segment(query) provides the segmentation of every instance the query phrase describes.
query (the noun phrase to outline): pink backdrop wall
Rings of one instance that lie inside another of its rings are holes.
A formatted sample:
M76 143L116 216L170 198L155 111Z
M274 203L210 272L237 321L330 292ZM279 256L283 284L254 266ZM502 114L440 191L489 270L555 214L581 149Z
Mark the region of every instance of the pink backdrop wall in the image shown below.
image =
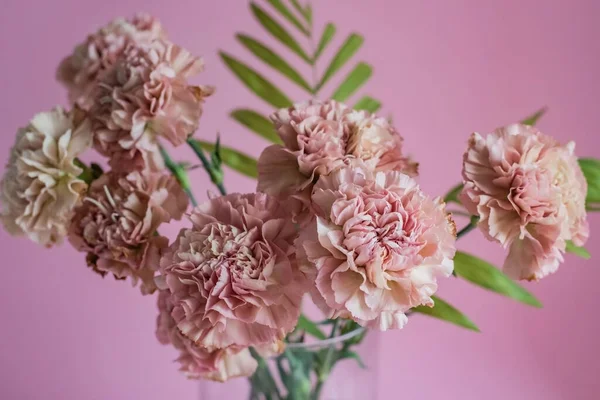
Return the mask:
M392 114L396 125L406 139L406 148L421 164L421 184L431 194L443 194L459 177L461 155L468 135L473 130L488 131L501 124L512 122L546 104L551 110L538 126L560 140L576 139L579 156L600 156L599 70L600 1L505 0L501 1L441 1L327 0L314 3L317 27L331 18L338 26L336 46L351 29L363 33L367 41L359 56L376 67L367 91L383 101L385 115ZM154 339L155 299L142 297L125 283L97 277L85 267L84 256L66 246L50 252L0 231L2 277L0 283L0 399L198 399L198 384L184 379L171 362L175 354ZM477 334L422 317L414 317L404 331L381 334L379 377L382 399L596 399L600 397L598 336L600 332L597 259L584 262L569 255L559 272L538 284L527 285L545 305L543 309L532 309L453 279L442 284L441 295L469 314L484 332ZM5 162L15 131L36 112L66 101L62 90L54 80L54 70L60 59L87 33L116 16L146 10L160 17L173 39L206 58L208 69L197 81L217 85L218 93L208 101L200 135L211 138L218 129L225 141L258 156L264 143L227 119L228 109L255 102L254 97L225 70L216 56L217 49L223 48L259 66L232 38L236 30L264 36L240 0L201 1L117 0L90 1L76 0L3 0L0 13L0 111L2 126L0 161ZM502 252L475 233L458 246L501 264ZM254 189L252 181L228 172L227 186L244 192ZM593 234L588 247L600 257L599 218L594 214L591 218ZM203 197L208 184L200 171L194 175L197 195ZM183 148L179 154L192 155Z

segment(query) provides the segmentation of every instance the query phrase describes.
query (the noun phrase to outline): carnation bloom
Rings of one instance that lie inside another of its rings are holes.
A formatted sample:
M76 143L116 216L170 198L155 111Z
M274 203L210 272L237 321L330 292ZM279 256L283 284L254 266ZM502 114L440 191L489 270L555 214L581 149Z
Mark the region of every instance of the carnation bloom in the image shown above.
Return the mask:
M76 46L73 53L65 58L60 64L57 73L57 79L67 87L70 101L85 109L89 109L93 103L91 93L99 77L113 66L126 47L132 44L136 46L150 43L157 39L165 38L165 34L158 20L146 14L139 14L130 19L118 18L88 37L84 42Z
M485 138L475 132L470 139L468 148L464 156L463 175L465 185L460 199L471 214L479 216L479 226L487 237L511 249L503 267L506 273L516 279L537 280L555 271L558 267L565 249L566 240L571 240L578 246L584 245L589 233L585 209L585 200L587 184L574 154L574 142L564 146L530 126L515 124L496 130Z
M455 225L445 210L444 203L439 199L432 200L423 194L413 179L402 173L394 171L372 173L368 167L354 166L341 169L320 178L313 190L312 201L317 214L316 220L304 229L297 241L299 263L305 271L311 271L315 280L314 300L329 318L350 318L362 325L383 330L401 328L407 321L406 313L410 308L421 305L433 306L432 296L437 290L437 276L448 276L452 273L455 248Z
M161 276L156 278L159 289L167 289L172 293L174 307L173 314L179 330L198 345L209 349L224 348L234 345L246 346L270 343L283 338L295 327L300 311L300 304L303 294L308 291L308 282L295 263L293 242L296 235L295 228L284 208L277 200L261 193L255 194L234 194L213 199L195 208L190 216L193 227L189 229L182 229L174 243L161 259Z
M181 145L197 129L202 110L202 105L205 97L212 93L212 88L188 85L187 79L203 70L203 63L201 59L191 55L188 51L165 40L156 40L148 44L133 44L126 47L112 69L102 76L94 92L94 105L91 111L93 117L94 145L96 150L109 157L112 168L136 169L141 166L156 170L162 168L162 161L158 152L158 135L176 146Z
M155 291L154 272L158 267L161 253L168 245L168 239L157 235L157 227L173 219L180 219L187 208L188 199L175 178L168 174L135 171L130 173L109 172L93 182L82 204L75 211L69 231L69 240L77 250L88 253L88 264L101 274L112 273L116 277L122 279L130 277L135 285L141 279L141 290L145 294Z
M223 382L232 378L252 375L258 366L247 347L232 346L222 349L209 350L196 344L180 332L174 319L171 314L173 310L173 305L168 291L160 291L158 298L159 314L157 318L156 335L161 344L171 344L180 352L177 360L180 365L180 370L190 379L208 379Z
M402 153L402 138L384 118L379 118L365 111L354 111L343 104L332 100L327 102L312 101L297 104L290 108L280 110L270 116L284 145L273 145L265 149L260 157L258 165L259 175L258 190L282 198L293 197L295 205L295 221L307 220L310 194L314 183L319 176L326 175L358 159L371 168L378 171L397 170L416 176L416 164L410 162Z
M37 243L48 246L61 242L66 234L71 212L88 186L85 182L77 178L83 171L75 163L76 157L90 146L91 134L89 122L78 109L68 113L59 107L49 111L35 115L28 126L19 130L1 183L2 221L7 231L14 235L25 235Z

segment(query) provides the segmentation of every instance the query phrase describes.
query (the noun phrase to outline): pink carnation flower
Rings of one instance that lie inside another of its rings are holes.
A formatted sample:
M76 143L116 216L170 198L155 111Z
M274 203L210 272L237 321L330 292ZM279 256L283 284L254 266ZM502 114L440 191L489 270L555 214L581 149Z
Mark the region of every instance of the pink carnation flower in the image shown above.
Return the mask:
M27 127L19 129L13 148L0 185L2 208L1 219L6 230L13 235L24 235L36 242L48 247L62 242L75 206L79 203L87 188L87 184L77 177L84 171L76 164L76 158L90 147L92 137L89 122L81 111L76 109L68 113L59 107L49 111L36 114Z
M276 200L262 193L254 194L234 194L213 199L195 208L190 216L193 228L181 230L176 241L161 259L161 276L156 279L160 289L168 289L172 294L174 306L173 314L179 330L198 345L209 349L224 348L234 345L246 346L270 343L283 338L295 327L300 311L300 304L303 294L308 291L308 282L295 263L293 242L297 232L283 206Z
M329 318L350 318L362 325L382 330L402 328L407 319L405 313L413 307L421 305L433 306L432 295L437 291L437 276L450 276L453 269L453 258L455 251L455 226L439 199L431 200L422 193L413 179L399 172L393 171L373 173L369 168L355 166L341 169L320 178L314 188L312 199L318 218L305 228L296 242L300 264L307 275L311 270L315 281L314 300Z
M157 230L160 225L174 219L180 219L185 211L188 203L187 197L174 177L164 173L136 172L129 173L109 172L93 182L82 205L77 208L71 222L69 233L70 242L77 250L88 253L88 263L93 269L102 274L111 273L117 278L123 279L130 277L134 285L140 280L142 293L152 293L155 289L153 271L157 270L161 253L168 245L168 239L157 235Z
M416 164L410 162L402 153L402 138L385 119L379 118L364 111L353 111L345 105L334 101L323 102L311 101L297 104L290 108L280 110L271 116L283 144L270 146L264 150L259 160L259 175L258 190L285 199L290 197L294 200L296 221L306 220L309 216L308 208L312 186L319 176L327 175L357 159L377 171L398 170L416 176Z
M94 106L91 111L93 117L94 143L96 150L109 157L112 168L136 169L141 166L155 170L163 168L159 153L157 137L162 137L175 146L181 145L197 129L202 110L203 99L212 93L212 88L188 85L187 79L203 70L203 63L201 59L190 54L187 50L163 40L156 40L151 43L143 45L138 44L127 46L112 69L101 78L94 93Z
M499 129L484 137L476 133L472 135L464 159L463 171L464 189L461 195L462 202L473 215L479 216L479 226L487 237L511 249L503 267L506 273L516 279L538 280L551 273L555 272L562 260L566 240L572 240L578 247L584 244L589 234L589 227L586 219L585 204L587 184L574 154L574 142L563 146L550 137L543 134L533 127L515 124Z
M224 382L232 378L238 377L251 376L257 368L257 363L246 347L233 346L223 349L217 349L210 351L196 344L180 332L171 314L174 308L168 291L160 291L158 298L159 314L157 318L156 336L162 344L171 344L180 352L177 361L180 365L180 370L190 379L206 379Z
M57 73L57 79L67 88L70 101L85 109L89 109L93 103L91 93L99 77L106 71L112 68L116 61L128 45L136 45L148 44L157 39L164 39L166 35L157 19L145 14L139 14L130 19L119 18L113 21L93 34L88 36L86 40L75 48L74 52L63 60L59 66Z

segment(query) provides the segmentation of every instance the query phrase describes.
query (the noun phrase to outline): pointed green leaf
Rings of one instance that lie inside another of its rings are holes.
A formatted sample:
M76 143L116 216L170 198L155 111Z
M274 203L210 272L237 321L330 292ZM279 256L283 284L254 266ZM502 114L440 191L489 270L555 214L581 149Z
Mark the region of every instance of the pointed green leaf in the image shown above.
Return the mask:
M333 99L342 102L346 100L372 76L372 67L364 62L360 62L347 76L331 97Z
M291 2L294 7L297 11L298 12L306 18L307 22L311 22L311 11L309 6L308 4L305 8L300 4L298 0L291 0Z
M321 37L318 44L317 48L313 57L314 60L317 60L326 48L333 38L335 34L336 30L335 26L331 23L328 23L325 27Z
M312 336L321 340L325 340L327 337L319 328L316 323L310 320L302 314L301 314L298 320L297 324L296 329L304 330L304 331Z
M281 15L296 27L300 31L307 36L309 35L309 31L294 15L281 0L267 0Z
M258 178L257 161L253 157L228 147L220 146L220 157L223 163L233 169L249 177L254 178ZM189 139L197 142L206 152L213 152L215 148L214 144L209 142L193 139Z
M461 204L460 200L458 199L458 195L459 195L463 188L463 184L462 183L455 186L448 192L444 198L444 201L447 203L455 202L453 203Z
M548 108L544 107L539 110L533 114L521 121L522 124L527 125L534 126L541 117L546 113L547 109Z
M569 239L566 243L566 252L568 252L576 255L582 258L586 259L590 259L591 255L588 250L584 247L577 246L570 240Z
M255 111L248 109L237 109L232 111L230 115L233 119L264 138L274 143L282 143L274 128L273 123L263 116Z
M267 13L255 3L251 3L250 7L253 13L261 25L279 41L299 56L308 63L311 64L311 60L298 43L288 32L288 31L277 22Z
M242 34L237 34L236 37L245 47L257 57L263 61L268 65L278 71L303 88L309 93L313 93L310 86L300 74L291 66L271 49L249 36Z
M251 90L258 96L274 107L279 108L289 107L294 103L275 86L256 71L224 52L220 52L220 56L225 63L238 78Z
M435 303L434 307L420 306L413 308L413 311L443 320L462 327L475 331L480 332L479 328L465 315L450 304L435 296L431 296Z
M542 304L529 292L521 286L512 280L497 268L485 261L479 258L463 252L457 251L454 260L454 270L457 276L461 277L477 285L529 305L542 308Z
M364 96L354 105L354 109L357 110L364 110L373 113L377 112L380 108L381 106L381 102L369 96Z
M361 46L364 41L363 37L353 32L342 45L330 63L326 70L317 87L317 91L353 56Z
M581 158L578 160L582 171L585 177L587 182L588 188L586 199L586 203L588 204L600 203L600 159L590 158Z

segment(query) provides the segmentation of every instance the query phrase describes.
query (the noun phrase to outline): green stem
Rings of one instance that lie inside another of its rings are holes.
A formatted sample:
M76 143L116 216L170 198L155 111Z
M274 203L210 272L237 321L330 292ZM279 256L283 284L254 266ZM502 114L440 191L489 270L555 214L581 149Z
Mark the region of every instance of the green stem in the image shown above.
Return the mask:
M274 379L267 363L261 355L252 347L250 347L251 354L258 364L258 366L253 376L250 378L253 391L257 389L264 394L267 400L283 400L284 398L279 391L277 384Z
M335 345L331 344L328 349L321 367L317 373L317 383L314 391L311 397L314 400L318 400L324 384L327 379L332 368L334 363L333 360L333 356L335 352ZM328 339L335 338L340 323L340 319L335 319L332 325L332 329Z
M176 178L184 191L189 198L191 203L194 207L198 205L197 201L195 199L191 189L188 175L185 169L180 165L174 162L166 150L161 146L159 149L166 166Z
M193 140L188 140L187 143L193 150L200 160L204 168L207 172L211 180L216 187L223 196L227 194L226 190L222 182L222 176L216 172L212 165L205 155L204 151L198 142Z
M479 218L474 216L470 220L469 224L462 228L457 234L457 239L460 238L468 233L472 230L476 228Z

